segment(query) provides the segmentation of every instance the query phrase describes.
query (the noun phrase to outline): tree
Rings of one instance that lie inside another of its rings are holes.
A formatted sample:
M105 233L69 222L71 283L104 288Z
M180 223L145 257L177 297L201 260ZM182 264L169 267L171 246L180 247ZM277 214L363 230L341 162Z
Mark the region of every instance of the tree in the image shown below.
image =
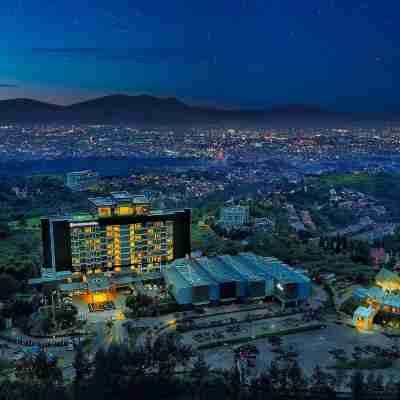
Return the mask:
M342 236L341 239L342 243L342 247L343 251L347 251L348 245L346 236Z
M282 341L281 337L276 335L273 335L268 338L269 343L274 346L279 347L281 345Z
M200 396L199 396L201 400L222 399L226 399L230 398L230 389L226 381L223 376L219 375L216 375L209 378L211 379L206 379L202 384L197 390L199 392Z
M375 380L374 385L374 390L378 392L382 392L384 389L384 385L383 376L380 374L378 374Z
M83 350L82 346L79 346L76 353L73 364L75 371L74 385L79 391L85 382L89 377L90 372L91 368L87 355Z
M277 361L276 360L272 360L269 369L269 374L270 382L274 390L276 391L279 389L280 373L281 372Z
M363 399L364 395L364 378L363 374L359 371L358 371L353 374L351 382L352 398L354 400L359 400Z
M193 365L193 367L191 371L190 372L190 376L194 379L195 383L199 383L205 378L208 376L210 370L202 355L199 355Z
M191 384L191 393L194 399L196 396L196 394L200 395L201 389L206 380L210 378L209 375L210 370L203 357L200 353L194 363L192 368L190 372Z
M259 377L251 382L250 389L250 399L264 399L266 398L271 399L274 397L274 391L272 385L270 376L266 373L261 373Z
M50 333L51 330L53 325L53 321L51 317L50 316L46 314L47 315L43 315L39 321L40 323L40 328L43 334L47 334Z
M327 383L327 378L326 374L319 365L316 365L313 370L313 372L311 378L311 382L312 390L318 393L322 392L326 389Z
M76 317L78 313L77 308L74 306L71 305L67 306L62 306L61 308L57 308L55 316L55 319L59 327L59 328L63 329L71 326L74 325L76 321Z
M89 381L89 389L92 398L101 399L122 398L127 389L126 374L126 368L128 364L127 356L129 355L129 351L121 346L111 346L108 350L100 349L95 356L93 373Z
M180 336L173 332L172 333L168 333L158 336L153 345L151 351L152 363L160 376L171 377L177 365L186 365L193 353L191 347L182 344Z
M372 392L375 391L375 383L376 381L375 376L373 372L370 372L367 376L366 378L365 387L368 392Z
M6 239L11 235L11 231L9 225L5 222L0 222L0 240Z
M290 365L287 371L288 384L290 393L294 394L294 395L298 396L304 393L307 386L307 381L296 359L290 362Z
M62 373L57 364L56 359L50 358L44 351L40 351L37 355L26 355L18 364L16 368L16 376L20 381L34 383L45 386L50 385L61 385L63 381Z
M140 312L150 306L154 303L153 299L149 296L142 294L140 292L135 295L128 296L126 300L126 307L128 307L132 312L135 316L139 316Z
M2 273L1 275L0 273L0 301L9 300L20 290L20 283L11 275L6 273Z
M351 244L352 252L351 256L353 261L357 263L362 263L366 265L371 265L370 246L367 242L356 240L358 241L353 241Z
M345 385L347 382L348 377L347 372L345 369L336 369L335 372L335 376L336 386L338 390L339 392L341 388L341 387Z

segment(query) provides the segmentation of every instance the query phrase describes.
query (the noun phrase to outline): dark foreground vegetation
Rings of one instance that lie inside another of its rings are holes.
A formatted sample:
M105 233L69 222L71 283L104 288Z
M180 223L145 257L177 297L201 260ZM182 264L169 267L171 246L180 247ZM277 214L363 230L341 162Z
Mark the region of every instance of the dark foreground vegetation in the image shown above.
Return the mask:
M122 346L112 346L107 350L99 350L92 360L82 348L77 351L74 363L75 374L72 380L68 383L63 380L63 374L55 360L42 353L34 357L24 359L17 364L14 375L7 378L3 375L0 387L0 399L26 400L37 399L80 399L113 400L134 398L139 399L233 399L241 400L254 399L278 399L301 398L306 399L367 398L398 399L400 384L392 379L385 383L380 375L370 374L364 377L361 373L353 374L340 370L334 374L327 373L317 366L311 376L306 376L298 364L296 358L278 359L272 361L268 369L256 379L246 379L245 375L236 368L229 370L210 370L201 355L195 354L191 348L182 344L175 334L164 334L152 343L150 337L143 347L132 350ZM335 387L349 388L338 393Z

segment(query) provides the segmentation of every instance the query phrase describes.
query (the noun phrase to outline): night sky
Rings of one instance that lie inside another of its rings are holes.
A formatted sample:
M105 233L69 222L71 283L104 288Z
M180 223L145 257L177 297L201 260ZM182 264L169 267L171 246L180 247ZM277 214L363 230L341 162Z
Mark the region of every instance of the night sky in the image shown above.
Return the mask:
M229 107L267 107L288 104L311 104L334 110L365 111L400 111L400 31L399 27L400 5L399 0L365 1L343 0L53 0L2 0L0 7L0 98L29 97L64 104L92 97L115 93L140 94L145 93L158 96L175 96L191 104L214 105Z

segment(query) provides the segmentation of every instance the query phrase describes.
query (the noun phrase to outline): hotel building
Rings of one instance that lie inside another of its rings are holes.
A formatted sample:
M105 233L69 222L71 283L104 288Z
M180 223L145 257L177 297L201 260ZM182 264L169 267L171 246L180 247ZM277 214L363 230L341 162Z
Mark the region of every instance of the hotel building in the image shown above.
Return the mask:
M145 196L132 195L126 192L115 192L106 197L89 198L90 207L88 213L77 215L71 215L42 218L42 229L44 268L55 272L68 270L85 274L107 271L126 271L130 270L137 273L159 272L162 266L178 258L183 258L190 253L190 209L176 210L152 210L150 203Z

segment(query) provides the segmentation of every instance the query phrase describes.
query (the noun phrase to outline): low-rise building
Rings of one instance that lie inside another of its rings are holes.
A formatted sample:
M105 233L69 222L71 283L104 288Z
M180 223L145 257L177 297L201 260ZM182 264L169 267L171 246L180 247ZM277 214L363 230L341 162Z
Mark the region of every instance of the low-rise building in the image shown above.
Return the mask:
M296 306L307 300L311 293L311 281L307 277L274 258L266 258L250 253L241 253L236 256L227 255L214 257L203 257L195 259L188 258L176 260L170 265L162 269L162 273L169 289L179 304L188 306L211 303L219 303L227 301L264 299L265 298L274 298L280 302L283 308L289 306Z
M83 191L88 190L94 188L98 185L99 179L99 175L97 172L89 170L80 171L72 172L66 174L66 186L74 191Z
M228 229L232 229L239 228L244 225L248 223L250 219L249 208L250 207L238 205L236 206L226 206L220 209L220 222L222 226Z

